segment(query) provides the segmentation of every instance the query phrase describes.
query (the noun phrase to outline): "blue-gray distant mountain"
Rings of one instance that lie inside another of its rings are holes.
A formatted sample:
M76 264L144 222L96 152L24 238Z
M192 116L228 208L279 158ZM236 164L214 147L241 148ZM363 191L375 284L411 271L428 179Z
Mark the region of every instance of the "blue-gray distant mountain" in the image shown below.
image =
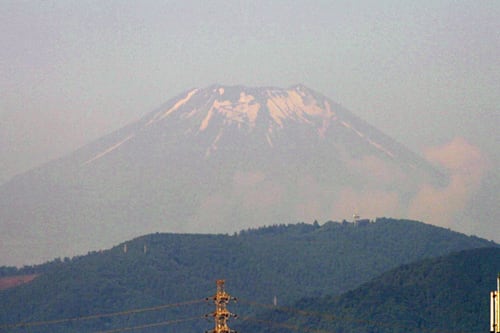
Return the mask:
M349 218L354 213L370 216L405 216L421 184L446 184L446 178L424 160L329 99L301 85L285 89L214 86L202 89L193 89L183 93L140 120L84 147L70 155L14 178L0 187L0 264L23 264L99 249L128 238L155 231L192 232L231 232L248 227L278 223Z

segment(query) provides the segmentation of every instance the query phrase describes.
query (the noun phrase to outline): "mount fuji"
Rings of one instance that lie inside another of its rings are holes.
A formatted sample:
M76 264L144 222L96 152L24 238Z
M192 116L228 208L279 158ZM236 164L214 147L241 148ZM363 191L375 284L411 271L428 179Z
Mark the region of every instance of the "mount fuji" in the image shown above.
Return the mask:
M24 264L103 248L132 237L153 232L185 232L226 233L257 226L291 222L350 218L354 212L368 217L383 216L406 216L414 198L423 183L437 187L446 185L447 177L431 164L328 98L302 85L293 86L288 89L214 85L210 87L186 91L136 122L87 145L67 156L15 177L0 187L0 250L3 255L0 264Z

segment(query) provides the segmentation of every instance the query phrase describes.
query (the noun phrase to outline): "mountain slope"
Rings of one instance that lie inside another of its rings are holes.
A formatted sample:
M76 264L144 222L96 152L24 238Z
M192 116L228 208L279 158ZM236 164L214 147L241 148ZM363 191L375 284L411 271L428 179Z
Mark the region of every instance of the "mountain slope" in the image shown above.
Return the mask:
M496 289L496 278L500 268L500 249L496 247L469 250L434 259L430 259L402 266L386 273L359 287L338 297L311 298L295 303L293 307L311 315L305 316L292 312L274 311L261 316L261 320L275 322L277 327L286 325L337 332L377 332L381 333L392 332L486 332L489 324L489 292ZM279 332L289 332L285 329L272 329L249 321L240 324L240 331Z
M424 184L435 186L446 183L446 178L424 160L327 98L301 85L287 89L214 86L185 92L142 119L85 147L66 157L14 178L0 187L0 250L3 254L0 262L6 264L23 264L52 258L59 255L72 255L92 249L99 249L142 234L159 231L180 232L231 232L244 228L287 221L342 219L358 211L366 216L407 216L413 200Z
M253 302L270 304L275 295L281 304L289 304L307 295L336 295L351 289L391 268L423 258L432 257L464 249L497 245L487 241L418 222L402 220L379 219L374 223L360 227L350 223L303 224L275 226L246 231L233 235L154 234L141 237L103 252L98 252L30 269L26 268L17 273L41 274L30 283L0 292L0 323L14 323L26 321L41 321L85 316L201 299L214 293L216 279L224 278L229 292L241 300L233 309L242 316L252 315L257 309L247 305ZM91 331L144 324L169 318L174 319L203 315L211 310L211 304L201 303L192 306L161 311L142 316L116 317L66 325L50 325L51 332ZM191 329L202 329L210 326L204 320L193 323ZM32 332L47 331L47 326L31 328Z

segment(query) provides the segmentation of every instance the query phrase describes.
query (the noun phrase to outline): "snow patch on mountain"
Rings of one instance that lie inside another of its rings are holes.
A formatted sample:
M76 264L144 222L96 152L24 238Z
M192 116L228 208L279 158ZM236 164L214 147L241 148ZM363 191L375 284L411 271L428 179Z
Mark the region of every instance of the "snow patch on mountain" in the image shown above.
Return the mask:
M268 92L269 97L266 104L270 114L274 121L278 124L280 128L283 128L283 120L287 119L291 119L305 123L311 124L312 123L309 117L323 117L324 119L331 118L334 114L329 107L325 108L322 108L313 97L300 90L288 90L283 93L277 93L273 91Z
M180 99L177 103L165 112L156 114L156 115L145 125L148 126L155 122L163 119L170 115L173 112L177 110L183 105L187 103L191 98L191 97L199 91L199 89L193 89L192 91L188 92L188 93L185 98Z
M203 120L199 128L200 131L204 131L207 128L211 118L212 118L214 110L214 107L216 107L216 102L218 105L218 101L214 101L214 103L207 113L207 114Z
M200 125L199 130L204 131L208 126L210 121L215 113L223 115L225 124L237 123L239 127L244 123L248 123L250 127L254 127L260 107L261 107L259 103L255 102L255 97L251 95L247 95L245 92L241 92L238 102L233 102L229 100L218 101L220 100L215 100L212 104L205 117Z
M98 154L83 163L83 165L87 165L101 158L109 153L113 151L131 139L135 136L135 134L131 134L124 139L114 145L110 147Z
M221 139L223 133L223 129L220 129L216 137L209 147L206 150L205 155L205 159L209 158L212 152L216 151L218 147L217 144L220 139Z
M395 158L395 155L390 151L386 149L381 145L375 142L370 139L368 139L368 142L372 145L379 150L383 152L392 158Z
M360 138L365 139L370 144L379 150L387 155L392 158L396 157L395 156L392 152L385 148L380 144L368 138L361 132L356 129L350 124L344 121L341 121L341 124L345 127L351 130L359 136Z
M272 140L269 133L266 134L266 139L270 147L274 147L273 142L272 144Z
M327 100L323 103L325 104L325 108L324 112L327 116L323 118L322 122L321 127L318 128L318 134L323 138L325 137L327 129L328 129L331 121L336 121L336 116L335 114L331 109L330 105Z

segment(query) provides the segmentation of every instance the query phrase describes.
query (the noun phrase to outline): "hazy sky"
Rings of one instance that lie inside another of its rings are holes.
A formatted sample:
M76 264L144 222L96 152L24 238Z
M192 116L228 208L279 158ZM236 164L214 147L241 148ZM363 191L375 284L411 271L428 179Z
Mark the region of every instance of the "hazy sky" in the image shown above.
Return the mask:
M442 0L422 1L330 1L186 1L0 1L0 182L49 159L59 156L144 115L174 96L192 87L204 87L214 83L288 87L299 82L333 99L388 134L421 154L440 160L439 148L456 150L480 159L490 178L498 184L500 164L500 1L446 1Z

